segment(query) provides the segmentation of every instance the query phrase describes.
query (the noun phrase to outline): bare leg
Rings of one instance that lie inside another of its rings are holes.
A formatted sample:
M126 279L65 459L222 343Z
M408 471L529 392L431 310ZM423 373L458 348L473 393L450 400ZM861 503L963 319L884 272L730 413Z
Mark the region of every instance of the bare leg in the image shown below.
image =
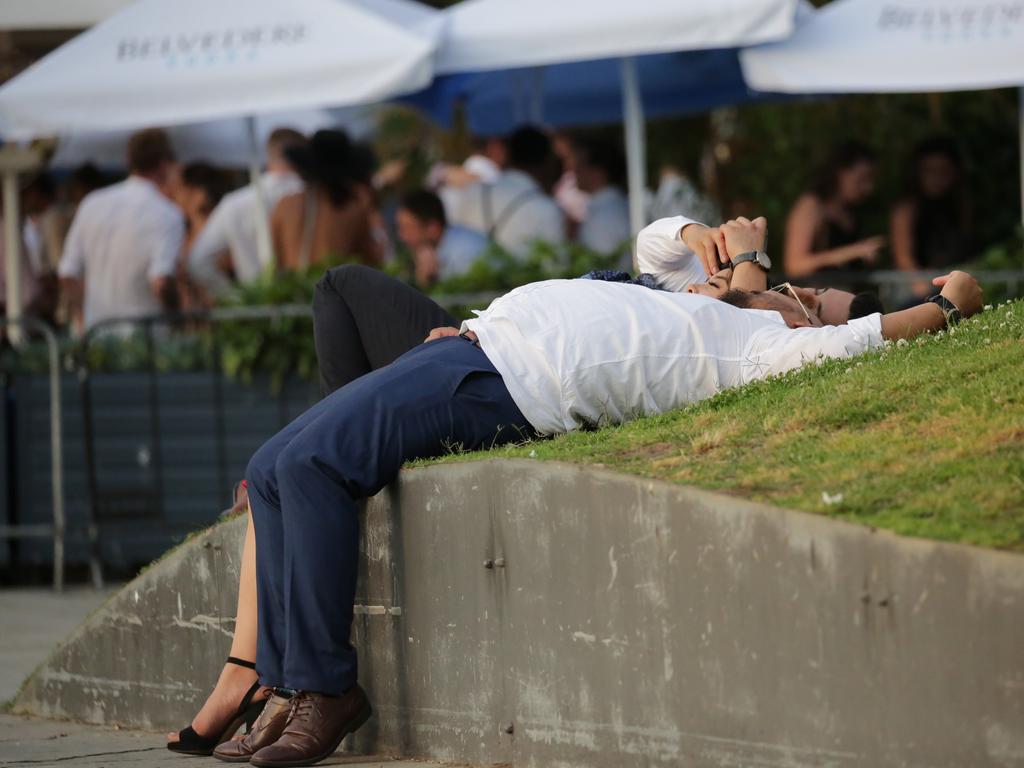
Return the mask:
M442 308L423 294L376 270L359 265L348 265L329 270L318 283L313 305L315 337L324 395L363 375L386 365L422 341L433 327L458 324ZM250 512L241 568L234 638L230 655L249 661L255 661L258 625L255 567L255 535ZM199 735L210 737L226 723L257 676L253 670L226 664L214 689L191 724ZM256 695L264 698L270 694L268 688ZM170 741L178 740L177 733L167 735Z
M229 654L243 660L254 661L256 656L257 630L257 606L255 564L255 535L250 511L242 555L234 637ZM249 688L258 677L255 671L232 664L225 664L214 689L192 722L192 726L200 736L211 737L226 725ZM256 695L256 699L268 697L270 690L265 688ZM168 741L178 740L178 733L169 733Z

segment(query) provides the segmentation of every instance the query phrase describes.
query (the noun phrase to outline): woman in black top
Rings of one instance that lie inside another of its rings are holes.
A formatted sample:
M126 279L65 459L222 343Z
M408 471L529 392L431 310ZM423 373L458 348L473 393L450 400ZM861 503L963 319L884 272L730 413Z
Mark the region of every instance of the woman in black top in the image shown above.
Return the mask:
M951 139L936 137L921 142L914 151L908 195L893 208L890 222L893 259L896 267L903 270L946 270L969 259L971 255L971 211L963 181L963 163L958 147Z
M783 268L789 278L801 278L826 270L856 271L873 265L885 240L883 236L864 237L857 216L856 208L873 193L875 182L875 154L870 148L858 142L849 142L837 148L821 172L818 182L795 202L787 218Z

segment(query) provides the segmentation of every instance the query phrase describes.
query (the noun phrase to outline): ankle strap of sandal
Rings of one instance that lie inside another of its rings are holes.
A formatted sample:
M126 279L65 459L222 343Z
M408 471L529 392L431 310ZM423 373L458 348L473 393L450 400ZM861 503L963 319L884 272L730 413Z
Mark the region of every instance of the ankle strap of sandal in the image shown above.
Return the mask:
M227 659L227 663L232 664L253 670L257 669L255 663L237 658L230 655Z

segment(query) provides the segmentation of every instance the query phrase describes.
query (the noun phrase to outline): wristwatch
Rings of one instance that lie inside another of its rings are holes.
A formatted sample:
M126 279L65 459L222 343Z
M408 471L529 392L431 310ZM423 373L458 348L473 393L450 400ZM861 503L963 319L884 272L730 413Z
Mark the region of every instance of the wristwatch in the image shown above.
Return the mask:
M957 324L962 318L961 312L953 302L940 294L936 294L928 298L927 302L934 303L939 306L944 315L947 327Z
M771 262L767 254L763 251L759 250L754 250L740 254L731 260L731 266L735 269L739 264L750 261L754 262L767 273L771 268Z

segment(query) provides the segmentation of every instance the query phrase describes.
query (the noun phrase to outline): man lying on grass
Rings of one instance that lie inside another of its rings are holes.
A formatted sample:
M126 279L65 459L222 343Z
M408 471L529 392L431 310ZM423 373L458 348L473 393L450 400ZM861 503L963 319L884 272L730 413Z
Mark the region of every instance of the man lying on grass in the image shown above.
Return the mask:
M424 344L329 395L260 448L247 467L249 499L255 524L259 613L257 666L262 684L277 688L251 734L239 747L255 766L309 765L330 755L346 734L358 728L370 716L370 704L357 683L356 654L349 642L359 546L358 502L390 484L406 461L445 454L457 446L471 451L535 435L548 435L665 412L733 387L825 357L850 357L889 340L941 329L957 314L968 317L981 307L981 292L975 280L961 271L936 280L942 294L935 300L901 312L853 319L846 325L823 325L815 292L797 289L775 292L741 289L741 262L726 299L746 309L703 295L650 290L642 286L587 280L553 280L526 285L500 298L461 328L435 329ZM756 251L763 241L763 225L739 219L720 228L729 255Z
M766 222L763 217L750 222L741 217L734 221L743 224L750 223L762 233L760 243L754 250L730 253L726 246L723 227L710 227L681 215L657 220L640 231L635 242L638 272L651 275L663 290L684 291L720 298L731 288L746 290L762 290L767 288L767 273L772 263L763 249L763 238ZM817 288L816 293L821 321L828 326L842 324L852 319L883 311L877 294L870 292L855 293L835 288Z

